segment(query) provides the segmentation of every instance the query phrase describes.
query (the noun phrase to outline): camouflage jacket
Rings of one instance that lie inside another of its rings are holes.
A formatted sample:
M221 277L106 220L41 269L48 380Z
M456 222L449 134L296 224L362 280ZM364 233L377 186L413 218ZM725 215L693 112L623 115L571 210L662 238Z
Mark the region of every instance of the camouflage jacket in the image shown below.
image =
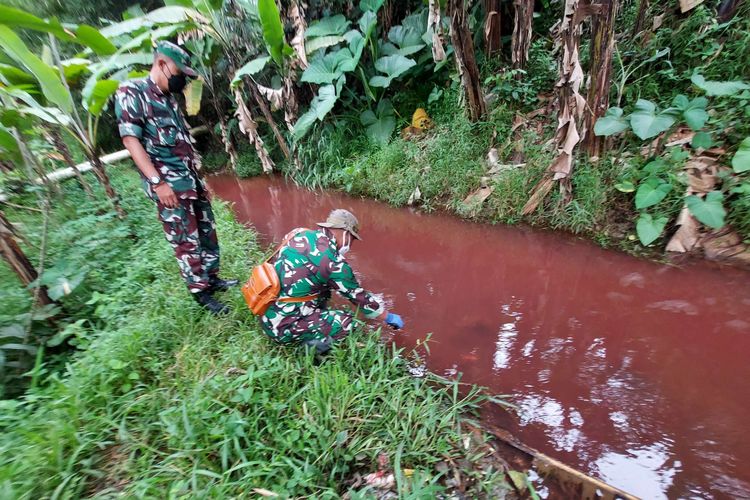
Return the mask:
M120 137L133 136L138 138L161 176L172 188L180 199L197 199L199 191L205 188L197 172L199 159L194 149L187 124L174 97L161 91L151 78L129 80L122 84L116 94L115 109ZM156 200L156 195L152 191L150 184L143 178L144 189L149 197Z
M384 306L381 299L361 287L350 265L338 251L335 239L328 229L320 230L305 230L294 236L278 255L273 263L281 283L280 297L300 297L316 294L320 296L319 300L325 301L329 297L331 291L336 291L351 302L368 318L375 318L383 312Z

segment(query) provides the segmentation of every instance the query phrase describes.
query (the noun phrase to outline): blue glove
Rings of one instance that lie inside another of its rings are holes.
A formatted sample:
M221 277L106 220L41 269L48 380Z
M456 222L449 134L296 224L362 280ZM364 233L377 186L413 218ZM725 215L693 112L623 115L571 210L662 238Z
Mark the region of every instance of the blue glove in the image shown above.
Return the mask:
M396 329L400 329L404 327L404 322L402 318L398 314L392 313L388 313L385 320L385 323Z

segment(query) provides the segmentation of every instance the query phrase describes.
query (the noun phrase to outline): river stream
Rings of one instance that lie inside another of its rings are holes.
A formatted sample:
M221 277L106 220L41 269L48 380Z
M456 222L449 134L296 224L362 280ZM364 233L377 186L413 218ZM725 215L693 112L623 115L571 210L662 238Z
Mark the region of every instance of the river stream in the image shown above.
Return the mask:
M406 329L391 334L398 345L409 348L431 333L428 367L435 372L488 387L492 393L513 395L517 417L498 412L497 423L513 431L525 443L644 499L671 498L750 498L750 314L750 273L701 261L681 267L661 265L603 249L569 235L516 227L473 224L447 215L426 214L331 192L311 192L277 178L239 179L224 175L211 177L209 184L218 197L233 203L237 219L256 228L265 243L276 242L293 227L311 227L335 207L347 208L359 216L363 241L356 243L348 257L365 288L384 293L390 308L405 317Z

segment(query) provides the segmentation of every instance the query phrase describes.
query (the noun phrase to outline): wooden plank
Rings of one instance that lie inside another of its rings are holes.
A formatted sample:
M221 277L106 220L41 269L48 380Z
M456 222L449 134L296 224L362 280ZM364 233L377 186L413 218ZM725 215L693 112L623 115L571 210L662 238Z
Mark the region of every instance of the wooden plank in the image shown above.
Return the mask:
M542 453L535 449L528 446L521 442L507 431L488 423L483 422L482 428L490 433L505 444L529 456L535 469L542 475L553 476L561 483L580 485L580 500L640 500L639 498L611 485L577 470L572 467Z

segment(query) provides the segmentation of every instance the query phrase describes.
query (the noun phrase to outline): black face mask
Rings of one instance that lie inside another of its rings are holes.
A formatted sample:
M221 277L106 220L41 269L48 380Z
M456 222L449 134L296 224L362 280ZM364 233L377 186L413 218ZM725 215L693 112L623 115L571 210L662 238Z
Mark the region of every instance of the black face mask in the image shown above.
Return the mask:
M187 83L187 78L185 74L180 73L176 75L172 75L168 77L168 89L170 93L181 93L184 89ZM166 74L162 68L163 73Z
M181 93L186 86L187 82L186 75L182 74L177 75L173 75L169 77L168 82L168 88L171 93Z

